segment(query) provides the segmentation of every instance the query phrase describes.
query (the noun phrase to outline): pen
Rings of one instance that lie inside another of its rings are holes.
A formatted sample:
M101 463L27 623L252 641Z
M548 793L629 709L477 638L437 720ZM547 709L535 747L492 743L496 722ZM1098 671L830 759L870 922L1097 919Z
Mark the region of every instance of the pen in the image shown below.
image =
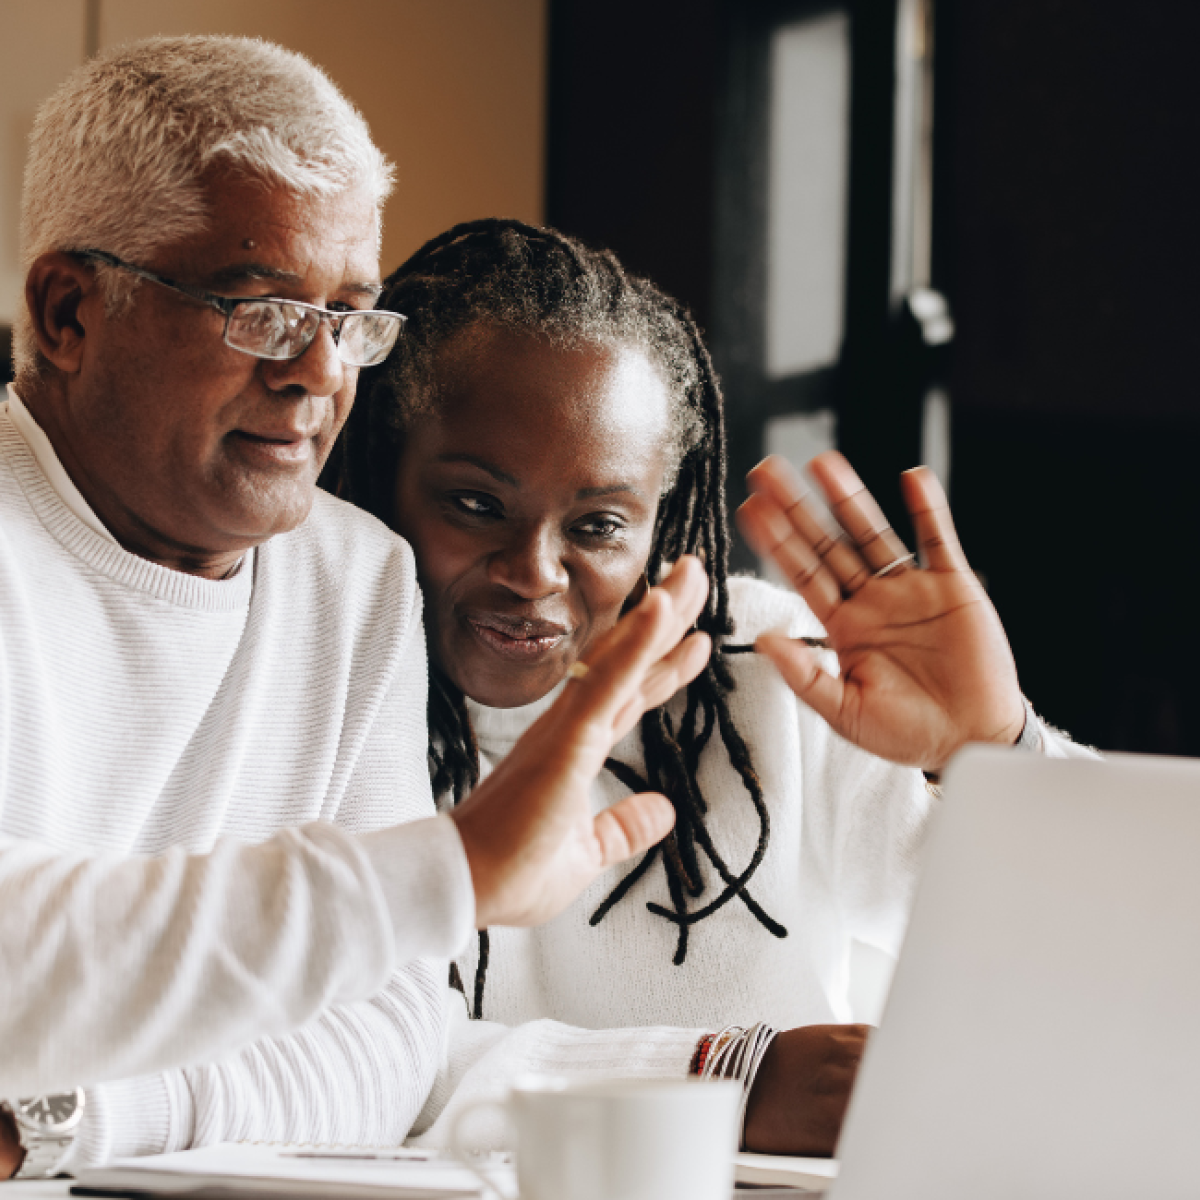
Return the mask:
M721 653L728 654L747 654L756 652L756 647L752 644L727 644L720 647ZM828 639L824 637L804 636L794 639L811 648L826 649L830 648Z

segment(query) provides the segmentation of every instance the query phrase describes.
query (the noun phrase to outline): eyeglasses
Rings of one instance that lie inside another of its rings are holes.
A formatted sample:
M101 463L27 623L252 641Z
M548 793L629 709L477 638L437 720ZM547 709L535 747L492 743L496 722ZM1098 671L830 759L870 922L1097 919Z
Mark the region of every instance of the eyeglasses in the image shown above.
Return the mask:
M399 313L375 310L331 311L304 302L274 298L228 298L178 282L126 262L105 251L90 249L75 252L77 256L119 268L214 308L225 316L224 340L231 348L255 357L271 360L292 360L303 354L313 341L323 320L327 320L341 360L352 367L370 367L382 362L393 347L407 318Z

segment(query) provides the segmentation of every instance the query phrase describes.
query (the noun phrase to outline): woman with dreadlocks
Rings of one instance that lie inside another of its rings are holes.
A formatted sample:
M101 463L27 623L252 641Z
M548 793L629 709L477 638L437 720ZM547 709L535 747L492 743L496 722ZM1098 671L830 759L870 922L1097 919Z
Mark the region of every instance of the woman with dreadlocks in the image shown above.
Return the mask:
M413 544L424 594L431 663L429 764L440 803L457 804L547 706L560 686L586 686L581 655L681 553L700 555L713 584L700 624L717 647L705 672L615 749L594 796L599 809L631 791L661 790L676 807L676 830L628 874L614 873L543 930L491 930L451 970L463 996L452 1010L448 1061L423 1117L426 1127L458 1089L429 1138L442 1141L456 1105L527 1070L658 1076L716 1069L748 1083L744 1144L769 1153L831 1154L866 1031L850 1024L846 988L852 936L895 952L905 919L917 847L933 797L918 767L938 768L964 740L1053 739L1026 710L999 622L961 559L929 474L908 480L919 529L946 572L906 570L909 561L842 459L825 459L819 473L849 538L824 539L778 467L759 468L746 532L783 563L807 599L751 579L728 578L722 399L708 355L690 316L647 281L628 275L613 256L511 220L460 225L427 244L387 280L381 305L409 316L408 332L385 365L364 373L339 458L341 493L394 527ZM911 611L914 647L873 652L857 609L879 594L912 592L910 576L929 576ZM826 635L841 654L842 679L817 671L805 645ZM501 1132L477 1130L482 1145L500 1144Z

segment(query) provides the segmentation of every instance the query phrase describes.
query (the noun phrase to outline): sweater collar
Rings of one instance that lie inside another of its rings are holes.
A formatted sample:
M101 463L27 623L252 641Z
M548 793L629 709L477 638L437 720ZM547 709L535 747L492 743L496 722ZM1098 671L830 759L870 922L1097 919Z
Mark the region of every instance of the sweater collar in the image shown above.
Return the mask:
M491 708L478 703L468 697L466 703L470 716L472 726L481 749L491 757L502 757L534 722L551 707L565 685L565 680L546 695L530 704L514 708Z
M116 545L116 539L104 525L69 476L46 434L29 411L12 383L7 386L9 419L25 442L46 479L66 507L87 526L100 536Z

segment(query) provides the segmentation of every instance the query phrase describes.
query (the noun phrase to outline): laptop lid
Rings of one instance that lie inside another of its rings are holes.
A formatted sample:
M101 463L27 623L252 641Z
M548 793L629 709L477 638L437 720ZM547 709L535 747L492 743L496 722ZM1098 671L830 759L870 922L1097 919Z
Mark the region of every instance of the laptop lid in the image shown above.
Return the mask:
M971 748L956 758L947 776L945 800L930 832L922 880L880 1029L869 1044L839 1149L841 1169L831 1200L1088 1200L1145 1195L1159 1200L1200 1195L1200 761L1119 755L1104 761L1046 759L999 749Z

